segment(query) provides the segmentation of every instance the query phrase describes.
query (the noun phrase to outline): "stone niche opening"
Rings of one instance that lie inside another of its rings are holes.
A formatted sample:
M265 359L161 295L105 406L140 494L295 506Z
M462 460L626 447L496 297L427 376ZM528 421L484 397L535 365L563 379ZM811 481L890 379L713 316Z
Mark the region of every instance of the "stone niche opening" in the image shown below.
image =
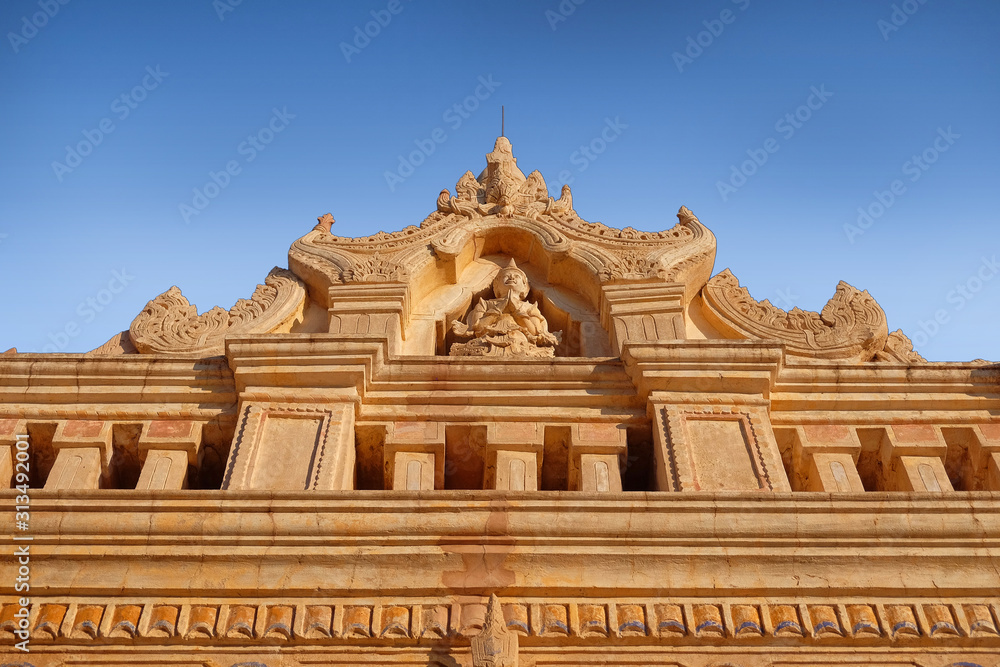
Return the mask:
M189 466L187 476L187 488L201 490L217 490L221 488L230 446L233 439L235 425L227 423L224 425L210 422L206 424L202 432L202 444L198 451L197 466Z
M462 272L456 284L440 286L432 291L413 308L403 345L403 354L448 356L452 345L459 341L451 328L454 321L465 322L470 312L481 299L489 300L494 297L492 282L497 273L511 260L511 255L495 254L481 257L469 263ZM518 267L526 274L530 287L526 300L537 305L551 332L562 331L561 341L555 348L555 357L602 357L613 356L609 336L601 325L599 315L586 298L563 285L552 284L545 278L543 269L525 259L514 257Z
M142 465L140 461L139 446L140 435L143 427L141 423L115 423L112 427L112 446L113 452L106 472L102 477L101 487L109 489L135 489L141 472Z
M392 425L376 423L362 424L355 426L355 489L360 490L392 490L401 480L390 467L391 451L404 452L404 461L397 459L396 468L404 464L421 474L421 465L428 465L427 478L413 487L428 491L522 489L516 486L504 487L494 475L499 475L498 453L491 455L489 425L474 423L441 424L415 430L437 433L441 439L437 444L412 441L406 446L391 449L387 444L387 435ZM574 428L571 424L539 424L538 430L528 429L538 435L537 447L493 446L509 452L535 452L537 470L530 476L538 482L525 487L542 491L582 491L579 474L574 475L573 453L574 443L598 454L599 443L573 436ZM653 440L651 424L634 424L624 427L626 448L619 453L617 462L622 492L642 492L654 490ZM501 431L519 430L526 423L513 422L500 426Z
M57 424L53 422L28 422L27 431L31 445L29 450L31 458L29 462L30 488L40 489L44 487L55 461L56 453L53 447L52 443Z

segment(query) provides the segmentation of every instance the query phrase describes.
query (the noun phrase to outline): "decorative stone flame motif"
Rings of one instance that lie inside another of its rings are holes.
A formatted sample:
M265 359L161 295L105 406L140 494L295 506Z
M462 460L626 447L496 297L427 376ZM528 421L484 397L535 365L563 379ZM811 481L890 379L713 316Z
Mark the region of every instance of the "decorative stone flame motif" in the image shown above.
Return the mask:
M543 213L572 210L572 197L568 186L564 186L560 200L554 200L549 196L546 184L540 172L534 171L526 178L517 166L510 142L506 137L498 137L493 152L487 155L487 166L477 179L470 170L461 177L456 186L456 196L452 196L446 188L438 197L437 205L439 211L471 218L493 215L508 217L516 215L536 219Z
M485 621L481 634L472 638L473 667L518 667L518 639L517 634L507 629L502 610L498 597L494 593L488 604Z
M561 332L549 333L547 322L535 304L525 301L529 290L528 279L511 258L508 265L499 271L493 282L494 299L481 299L468 315L465 324L457 320L452 322L452 330L458 337L475 337L470 342L452 344L450 356L535 357L554 357L554 348L561 340Z
M615 254L615 261L604 266L598 274L600 281L604 283L630 279L637 280L656 278L662 270L656 261L652 261L647 258L645 252L632 249L628 249Z
M795 308L787 312L774 306L767 300L761 302L754 300L728 269L711 279L702 290L706 317L723 332L739 337L752 339L779 340L785 344L788 354L805 357L863 362L872 360L883 352L887 359L901 357L900 348L905 346L901 332L895 332L890 343L885 314L867 291L860 291L843 281L838 284L836 292L820 313ZM892 347L885 353L888 342Z
M224 339L227 334L244 333L269 333L292 317L302 308L306 294L304 285L292 272L276 267L268 275L263 285L258 285L251 299L241 299L227 311L218 306L198 316L196 306L191 305L175 285L148 303L144 309L133 321L129 330L130 339L139 353L168 353L210 356L224 353Z

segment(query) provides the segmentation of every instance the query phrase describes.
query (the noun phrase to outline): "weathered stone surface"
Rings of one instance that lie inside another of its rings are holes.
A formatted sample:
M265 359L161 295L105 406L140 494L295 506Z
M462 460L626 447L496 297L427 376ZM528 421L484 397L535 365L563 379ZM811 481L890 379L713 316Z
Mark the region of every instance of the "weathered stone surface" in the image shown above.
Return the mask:
M152 300L130 327L87 355L0 355L0 472L9 506L28 503L31 519L7 541L10 550L30 542L30 590L0 594L0 664L74 665L519 665L846 666L995 667L1000 648L1000 368L993 363L926 363L869 294L842 283L822 312L784 311L753 299L727 270L712 278L716 237L684 206L674 227L654 233L587 222L577 215L569 186L552 198L540 172L522 173L508 139L500 137L479 176L467 171L421 224L357 239L335 236L330 213L289 249L289 270L275 268L249 301L199 314L175 288ZM15 582L21 562L0 559L0 581ZM30 659L12 645L28 640Z

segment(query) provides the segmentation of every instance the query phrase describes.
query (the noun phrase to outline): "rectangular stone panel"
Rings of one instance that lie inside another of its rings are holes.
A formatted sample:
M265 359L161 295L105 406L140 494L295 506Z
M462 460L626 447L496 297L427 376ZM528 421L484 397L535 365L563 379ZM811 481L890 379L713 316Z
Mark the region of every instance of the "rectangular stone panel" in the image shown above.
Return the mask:
M354 489L355 460L353 406L347 403L317 405L249 404L244 407L242 419L231 447L222 489L317 490Z
M316 461L317 447L321 435L322 418L317 416L301 417L281 417L267 416L262 425L262 433L255 463L251 477L250 488L281 490L304 490L309 488Z
M759 478L758 466L754 460L754 448L746 435L741 421L732 419L698 419L687 420L687 430L696 488L709 491L732 490L754 490L763 488Z
M697 405L657 405L654 409L655 420L653 451L657 490L682 492L736 490L791 491L791 486L785 473L780 450L765 409L753 406Z

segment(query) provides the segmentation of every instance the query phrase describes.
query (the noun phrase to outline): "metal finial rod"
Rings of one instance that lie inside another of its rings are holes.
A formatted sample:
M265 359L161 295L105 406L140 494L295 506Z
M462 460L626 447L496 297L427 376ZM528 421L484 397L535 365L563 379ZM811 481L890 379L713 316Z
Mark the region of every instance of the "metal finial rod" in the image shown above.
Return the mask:
M502 115L501 136L505 136L504 129L504 106L502 105L501 107Z

